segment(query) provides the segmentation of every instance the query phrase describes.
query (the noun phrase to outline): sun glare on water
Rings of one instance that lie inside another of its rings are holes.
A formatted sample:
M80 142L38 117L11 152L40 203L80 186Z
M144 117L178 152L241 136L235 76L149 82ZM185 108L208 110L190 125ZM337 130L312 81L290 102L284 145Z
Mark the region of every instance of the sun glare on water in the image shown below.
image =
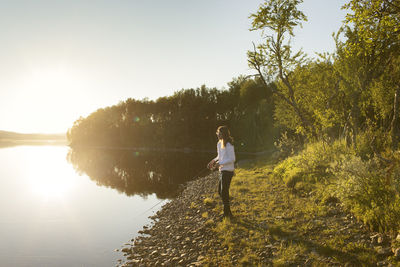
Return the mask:
M40 153L34 157L27 168L29 180L29 186L32 193L44 200L61 200L67 198L76 184L76 180L69 165L65 164L59 157L54 157L54 154L48 153L44 146Z
M36 177L35 179L35 183L32 187L33 192L41 196L45 199L56 198L63 198L69 190L71 186L70 185L67 181L63 179L59 179L56 177L44 176L46 177Z

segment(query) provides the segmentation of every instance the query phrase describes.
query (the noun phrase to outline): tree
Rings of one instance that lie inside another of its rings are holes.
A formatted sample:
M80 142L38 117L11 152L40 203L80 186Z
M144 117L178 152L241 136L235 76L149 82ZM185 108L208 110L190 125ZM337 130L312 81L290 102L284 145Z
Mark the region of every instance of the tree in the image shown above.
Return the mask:
M333 70L332 62L328 61L322 61L318 60L307 64L297 68L291 73L291 81L296 84L296 93L299 100L301 100L302 107L312 119L313 125L319 139L325 139L328 137L335 138L339 137L339 130L343 122L343 115L342 96L339 91L338 84L338 79ZM276 106L275 119L277 124L291 130L296 130L298 123L295 112L286 102L280 99L276 99Z
M295 114L300 120L300 127L297 128L298 132L316 137L316 131L310 116L300 103L297 93L296 85L291 78L291 74L293 70L307 62L305 54L301 50L293 54L290 44L290 38L294 36L293 29L297 26L301 26L302 21L308 20L303 13L297 9L297 5L303 1L299 0L267 0L259 7L258 11L250 16L252 20L252 28L249 30L261 30L265 43L254 47L254 51L248 51L248 58L249 66L257 71L258 75L266 86L270 88L272 94L276 96L287 104L293 110ZM268 86L269 80L279 80L276 87Z
M337 53L335 63L336 69L342 80L342 89L351 107L349 113L350 123L353 130L353 144L357 143L355 139L360 128L364 128L366 120L375 125L382 127L383 122L389 120L388 115L392 113L394 119L398 117L397 110L394 106L398 101L398 91L398 78L395 86L389 87L388 79L399 76L399 69L394 62L398 61L400 44L399 28L400 20L400 2L396 0L352 0L344 7L350 11L346 17L345 23L336 38ZM395 128L399 128L398 123L392 123L394 144L398 142L399 136ZM344 33L346 40L341 42L338 37L340 33ZM382 105L387 97L390 91L391 100ZM388 113L388 104L391 108Z

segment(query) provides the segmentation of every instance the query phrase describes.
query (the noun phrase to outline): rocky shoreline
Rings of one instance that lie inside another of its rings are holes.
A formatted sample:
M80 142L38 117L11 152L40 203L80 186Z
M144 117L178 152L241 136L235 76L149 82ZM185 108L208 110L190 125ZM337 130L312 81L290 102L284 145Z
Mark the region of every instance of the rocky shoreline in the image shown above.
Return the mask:
M217 190L218 172L214 172L209 175L187 183L187 185L180 195L176 198L164 205L155 215L150 217L154 223L151 227L145 225L142 231L139 231L140 236L132 240L132 244L126 244L121 250L126 258L125 262L122 262L117 266L199 266L209 250L224 250L220 244L216 243L216 239L212 229L215 221L222 220L222 214L215 210L217 203L208 197L214 194Z

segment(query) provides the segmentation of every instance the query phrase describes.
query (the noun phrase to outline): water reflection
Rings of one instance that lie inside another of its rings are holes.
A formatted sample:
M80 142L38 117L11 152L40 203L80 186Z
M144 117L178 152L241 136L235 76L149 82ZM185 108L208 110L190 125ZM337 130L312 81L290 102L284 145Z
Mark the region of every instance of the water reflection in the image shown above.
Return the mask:
M137 196L128 197L111 188L99 187L85 175L78 175L71 164L66 161L69 147L53 146L20 146L0 149L0 266L58 266L62 267L77 266L114 266L121 255L113 251L137 235L142 226L150 222L148 216L156 212L159 206L151 210L160 200L154 195L148 195L144 198ZM74 155L87 160L86 165L96 167L100 170L107 170L106 166L88 154L78 154Z
M102 149L71 149L68 154L68 160L80 174L86 174L99 185L110 187L115 189L129 196L134 195L146 196L155 193L160 199L175 197L179 190L179 185L199 175L206 175L208 172L205 167L207 163L214 155L207 153L159 152L126 151Z

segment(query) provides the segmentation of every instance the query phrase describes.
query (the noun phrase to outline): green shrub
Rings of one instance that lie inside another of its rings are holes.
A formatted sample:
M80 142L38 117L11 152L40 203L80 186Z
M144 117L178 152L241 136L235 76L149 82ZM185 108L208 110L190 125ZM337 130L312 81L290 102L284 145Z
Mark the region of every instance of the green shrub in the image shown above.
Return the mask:
M279 141L274 142L274 145L279 152L279 157L282 159L292 156L299 150L300 150L302 146L301 144L302 142L297 138L296 140L296 136L289 136L287 132L283 132L278 140Z
M381 231L394 230L399 228L400 224L400 200L399 195L396 189L396 184L388 184L388 175L393 175L397 172L388 173L386 169L382 167L376 158L364 161L359 157L354 156L345 158L340 161L332 163L331 171L337 179L335 183L335 191L336 195L345 206L372 229Z
M273 172L276 177L280 177L288 187L294 187L297 182L302 181L315 182L328 179L332 176L329 170L330 164L342 155L351 154L350 150L346 148L344 142L338 141L330 145L322 142L319 142L307 145L298 155L287 158L275 167Z
M285 160L281 161L278 165L277 164L273 170L273 174L276 178L277 177L283 178L287 170L294 168L296 165L295 161L295 157L290 157Z
M296 165L298 161L298 156L293 156L283 161L274 168L273 173L275 177L279 177L288 187L293 188L296 184L298 182L302 180L302 176L303 174L302 169L296 166Z
M382 155L388 159L383 163L373 156L370 143L367 139L370 134L366 134L359 138L358 147L353 149L347 148L344 141L337 141L331 144L320 142L307 145L304 150L293 156L287 158L278 164L273 171L274 176L280 178L288 187L293 188L298 184L315 192L315 197L325 204L334 203L339 201L358 218L373 229L383 231L400 229L400 185L400 152L392 153L387 152ZM380 151L383 151L382 140L377 140Z

